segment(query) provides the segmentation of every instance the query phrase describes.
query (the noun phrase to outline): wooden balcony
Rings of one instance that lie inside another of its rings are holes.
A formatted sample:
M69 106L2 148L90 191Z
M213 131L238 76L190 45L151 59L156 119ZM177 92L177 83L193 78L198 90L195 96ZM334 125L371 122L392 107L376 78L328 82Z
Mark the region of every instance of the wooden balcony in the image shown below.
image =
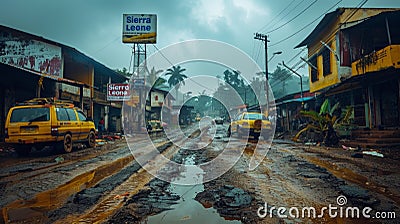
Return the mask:
M97 103L108 105L109 103L108 101L107 103L107 98L106 93L105 93L98 91L95 90L94 93L93 101Z
M356 61L352 63L352 76L362 75L368 73L377 72L391 68L400 69L400 45L390 45L382 49L371 53Z

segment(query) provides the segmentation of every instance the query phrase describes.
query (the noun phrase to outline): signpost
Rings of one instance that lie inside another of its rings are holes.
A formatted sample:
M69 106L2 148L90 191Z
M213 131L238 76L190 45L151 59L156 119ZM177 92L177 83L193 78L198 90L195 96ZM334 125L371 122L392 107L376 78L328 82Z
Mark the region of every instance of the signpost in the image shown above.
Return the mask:
M142 43L144 44L149 43L156 43L157 29L157 16L154 14L123 14L123 24L122 43Z
M134 65L139 75L141 57L144 56L144 63L144 67L146 67L146 44L152 44L156 43L157 31L157 15L153 14L123 14L122 42L127 44L133 43L134 47L135 61L138 63ZM131 86L133 94L131 98L126 103L131 106L131 115L136 116L137 126L138 131L141 131L141 127L145 125L144 119L145 115L142 109L145 104L145 100L143 92L145 88L145 77L139 77L134 80ZM142 53L140 45L144 43L144 55ZM135 114L133 111L133 107L135 107ZM136 91L138 93L136 96Z
M132 79L133 84L133 88L136 89L141 89L145 87L145 79L143 78L134 78L136 79Z

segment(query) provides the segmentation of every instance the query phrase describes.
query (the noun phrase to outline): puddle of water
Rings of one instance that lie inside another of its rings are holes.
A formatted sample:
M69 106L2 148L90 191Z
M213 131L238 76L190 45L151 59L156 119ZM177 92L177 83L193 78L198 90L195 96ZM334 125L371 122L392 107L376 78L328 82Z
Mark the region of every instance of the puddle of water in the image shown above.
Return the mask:
M374 191L387 197L399 204L400 202L400 196L394 194L388 190L386 186L382 186L369 180L368 178L362 175L358 174L354 172L348 168L342 167L340 167L337 165L324 160L321 160L315 157L305 157L307 160L317 165L326 169L330 172L337 177L347 180L367 189Z
M34 198L27 200L18 200L11 203L2 209L2 217L7 222L27 220L34 218L39 219L46 219L44 213L47 211L53 210L60 207L68 198L70 196L86 188L90 188L103 178L113 173L117 170L121 169L134 159L131 157L124 157L110 164L104 165L99 167L94 170L84 173L76 177L64 184L56 188L36 194Z
M226 220L218 214L217 210L209 206L204 207L204 206L194 199L197 193L204 191L204 184L190 185L184 185L170 184L169 189L170 193L180 195L181 197L177 204L171 206L171 210L168 210L153 216L147 217L149 218L142 223L150 224L165 223L189 223L193 224L200 223L198 224L209 223L242 223L237 220ZM193 182L193 178L197 178L195 182L199 182L203 177L203 171L201 168L194 166L190 166L178 177L185 182L189 183ZM194 165L194 156L190 156L185 160L185 164L190 165Z

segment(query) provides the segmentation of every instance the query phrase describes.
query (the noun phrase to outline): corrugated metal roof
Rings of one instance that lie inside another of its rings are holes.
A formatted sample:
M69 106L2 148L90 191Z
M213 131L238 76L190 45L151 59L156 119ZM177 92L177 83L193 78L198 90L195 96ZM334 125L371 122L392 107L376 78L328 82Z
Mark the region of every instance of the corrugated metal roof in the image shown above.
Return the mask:
M334 11L327 14L326 14L316 27L302 42L298 44L295 48L300 48L298 47L306 46L310 43L316 40L320 35L323 30L334 22L335 22L339 15L343 12L343 8L339 8Z

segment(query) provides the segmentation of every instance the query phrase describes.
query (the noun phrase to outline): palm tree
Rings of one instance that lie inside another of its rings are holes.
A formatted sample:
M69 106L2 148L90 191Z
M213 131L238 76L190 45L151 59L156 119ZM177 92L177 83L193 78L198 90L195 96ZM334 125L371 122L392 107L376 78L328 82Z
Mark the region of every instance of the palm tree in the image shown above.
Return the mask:
M178 65L179 66L174 66L171 68L167 69L166 75L170 75L168 82L169 86L172 87L172 85L175 89L176 93L177 100L178 98L178 89L180 88L181 84L185 84L184 80L188 77L184 74L182 73L187 69L182 68Z
M163 70L157 70L157 72L153 66L151 70L152 71L148 71L147 67L146 69L149 75L147 77L147 83L148 83L154 87L156 87L160 86L166 82L167 81L163 78L158 76L159 73L163 72Z

